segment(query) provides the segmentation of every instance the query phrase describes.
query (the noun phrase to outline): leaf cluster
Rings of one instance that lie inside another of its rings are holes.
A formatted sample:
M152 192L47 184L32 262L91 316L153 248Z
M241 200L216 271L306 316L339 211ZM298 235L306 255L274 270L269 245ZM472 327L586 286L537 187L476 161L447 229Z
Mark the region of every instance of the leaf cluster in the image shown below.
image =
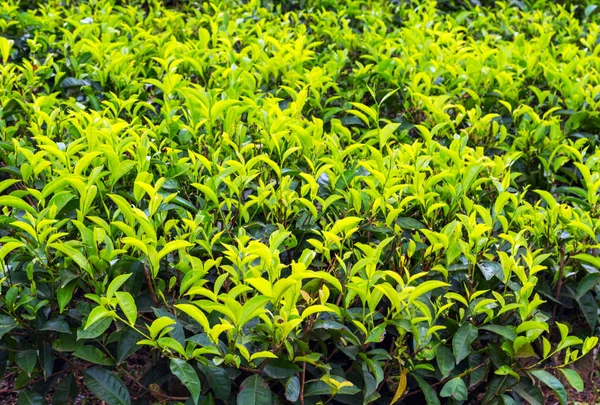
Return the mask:
M74 403L83 388L107 404L159 403L318 404L462 403L470 400L488 404L543 404L541 384L552 389L562 404L567 402L566 384L584 389L575 364L594 353L598 339L600 199L600 18L595 5L556 4L545 0L477 5L450 1L208 1L199 3L121 2L111 0L26 3L10 0L0 2L0 372L14 374L19 404ZM132 373L131 363L145 363L141 374Z

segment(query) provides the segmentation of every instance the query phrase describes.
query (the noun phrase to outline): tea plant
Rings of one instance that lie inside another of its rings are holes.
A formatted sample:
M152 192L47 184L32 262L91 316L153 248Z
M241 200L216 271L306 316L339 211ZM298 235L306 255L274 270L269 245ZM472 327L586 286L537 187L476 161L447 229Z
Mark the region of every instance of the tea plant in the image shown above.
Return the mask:
M562 405L568 402L567 387L582 391L585 383L574 364L593 355L598 339L600 196L600 96L600 10L594 5L530 1L478 5L449 1L294 1L118 2L113 0L28 2L0 2L0 373L15 381L4 393L17 395L18 404L70 404L83 394L111 404L154 403L320 404L421 403L543 404L543 391L552 390Z

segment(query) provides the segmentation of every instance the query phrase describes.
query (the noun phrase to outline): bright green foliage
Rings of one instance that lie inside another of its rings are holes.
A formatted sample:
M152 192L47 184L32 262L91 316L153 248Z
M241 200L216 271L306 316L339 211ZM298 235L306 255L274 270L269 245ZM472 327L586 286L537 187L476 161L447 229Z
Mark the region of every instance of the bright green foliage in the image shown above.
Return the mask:
M42 403L47 393L63 404L76 399L80 380L92 394L109 404L133 404L132 386L150 400L177 402L187 394L190 404L342 403L347 404L470 401L492 404L544 402L539 386L551 388L562 403L568 402L564 381L581 391L584 382L569 366L595 348L598 330L600 202L600 14L594 5L557 5L549 1L517 1L473 8L466 2L339 0L174 2L52 1L35 3L0 1L0 372L15 371L19 403ZM140 355L146 365L145 375L132 375L127 361Z

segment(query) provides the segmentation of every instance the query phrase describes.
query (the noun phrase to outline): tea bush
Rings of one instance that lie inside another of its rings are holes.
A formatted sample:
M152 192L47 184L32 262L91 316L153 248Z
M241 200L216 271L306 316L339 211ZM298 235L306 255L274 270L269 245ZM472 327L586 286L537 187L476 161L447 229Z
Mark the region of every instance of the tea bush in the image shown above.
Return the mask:
M593 5L531 1L495 2L319 0L304 1L120 2L115 0L26 2L7 0L0 2L0 236L0 373L12 377L19 404L72 404L81 394L112 404L160 402L263 404L281 403L312 404L422 403L543 404L542 386L566 404L568 386L581 391L585 382L571 366L595 348L598 332L600 201L600 11Z

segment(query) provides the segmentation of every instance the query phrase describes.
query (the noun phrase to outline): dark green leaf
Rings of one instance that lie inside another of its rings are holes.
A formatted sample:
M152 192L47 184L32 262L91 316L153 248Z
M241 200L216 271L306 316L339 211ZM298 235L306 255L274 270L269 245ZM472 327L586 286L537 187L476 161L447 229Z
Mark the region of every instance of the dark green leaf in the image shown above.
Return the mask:
M376 392L378 385L376 378L371 374L366 363L362 363L362 371L364 384L363 391L365 397L369 397L372 394Z
M122 380L109 371L102 368L92 368L84 371L84 382L86 386L96 397L110 405L130 405L131 402L129 393Z
M396 223L403 229L412 230L423 229L427 227L421 222L413 218L407 217L399 217L396 219Z
M290 361L280 357L276 359L269 359L266 363L264 369L265 374L272 378L281 379L287 378L301 371L301 370L297 365Z
M57 384L52 400L52 405L70 405L74 403L79 391L75 378L74 379L73 374L69 373Z
M229 397L231 389L231 380L229 376L225 370L221 367L210 365L204 365L198 362L198 367L202 373L208 381L209 385L217 398L224 400L227 400Z
M492 324L487 324L489 325L484 325L479 327L480 330L484 330L492 332L501 336L509 340L509 341L513 341L518 337L514 329L504 326Z
M483 274L485 279L489 281L495 276L502 280L503 278L503 271L502 266L499 262L486 261L478 262L478 266Z
M482 399L482 403L492 403L493 400L498 400L499 395L505 391L506 387L511 386L517 381L513 377L509 376L496 376L488 381L484 388L486 389Z
M463 381L460 377L455 377L447 382L442 389L440 393L440 397L450 397L455 400L460 401L465 401L468 395L467 388Z
M19 351L15 356L15 362L27 375L31 375L36 366L38 357L36 350L25 350L23 351Z
M139 333L130 328L126 328L121 334L118 339L116 359L119 363L123 361L132 354L136 352L141 346L136 343L143 338Z
M600 281L600 273L592 273L584 277L580 282L577 288L577 298L580 299L589 291L595 287Z
M527 380L522 380L520 383L513 387L513 389L519 396L525 400L531 405L544 405L544 397L542 393L538 387L533 385Z
M598 316L598 306L596 302L592 293L588 292L578 299L577 302L591 330L593 331L597 322Z
M332 395L333 391L329 385L324 381L317 381L310 383L306 384L304 392L304 397L311 397L321 395ZM342 387L339 391L337 395L354 395L360 393L360 388L354 385ZM371 390L367 393L367 397L371 397L373 398L376 396L377 392ZM330 376L340 382L344 381L342 377Z
M59 338L52 341L52 348L56 351L66 352L70 352L74 351L82 345L83 345L83 342L77 340L74 334L59 334Z
M160 385L168 380L171 374L168 359L161 359L150 368L142 378L140 382L146 387L148 387L152 384Z
M315 382L307 383L305 389L304 393L305 397L319 396L324 395L332 395L332 388L328 384L323 381L317 381Z
M87 80L80 80L76 78L72 77L68 77L64 79L63 79L60 85L64 88L80 87L85 86L90 86L91 82Z
M413 375L425 397L425 399L428 405L441 405L439 400L436 392L430 384L422 378L415 374Z
M17 400L17 405L46 405L45 399L39 394L30 390L22 390L19 394Z
M185 386L189 391L195 404L198 404L201 388L200 381L196 372L193 367L184 360L175 358L173 358L170 363L170 369L173 374L179 378L179 379Z
M287 400L291 402L295 402L298 400L300 393L300 384L298 376L292 376L287 380L285 387L285 396Z
M39 330L46 331L53 331L70 334L71 332L68 323L61 319L53 319L55 320L50 320L44 323L39 329Z
M112 322L112 318L105 318L95 323L87 329L85 330L81 326L77 331L77 340L84 339L92 339L96 338L106 331Z
M481 353L472 353L469 357L469 368L474 369L469 375L469 388L473 387L484 380L487 375L487 365L485 365L486 361ZM484 364L483 366L480 365Z
M496 344L488 344L486 349L489 354L489 357L493 364L496 368L500 368L503 366L508 364L510 360L506 352L504 352L500 346Z
M268 385L259 375L252 375L244 380L241 384L239 393L236 401L237 405L271 405L272 401L272 394Z
M109 366L114 365L114 362L106 356L104 352L96 347L91 345L83 345L73 352L74 356L84 360L95 364Z
M44 374L44 379L47 379L53 373L55 357L51 345L47 343L43 343L40 352L40 360L42 365L42 369Z
M473 341L477 338L478 332L476 327L469 323L464 323L466 324L461 325L454 337L452 342L454 357L455 355L456 364L458 364L470 354L471 350L471 345Z
M9 332L17 327L17 325L15 321L12 317L5 315L0 315L0 339L1 339L3 335Z
M561 382L558 379L548 372L544 370L532 370L528 372L538 379L547 386L555 393L558 398L561 405L565 405L567 402L567 394L565 389Z
M443 379L451 373L455 366L455 360L451 350L441 343L437 348L436 356L436 360Z
M501 397L503 401L503 405L517 405L517 404L513 398L505 394L502 394Z

